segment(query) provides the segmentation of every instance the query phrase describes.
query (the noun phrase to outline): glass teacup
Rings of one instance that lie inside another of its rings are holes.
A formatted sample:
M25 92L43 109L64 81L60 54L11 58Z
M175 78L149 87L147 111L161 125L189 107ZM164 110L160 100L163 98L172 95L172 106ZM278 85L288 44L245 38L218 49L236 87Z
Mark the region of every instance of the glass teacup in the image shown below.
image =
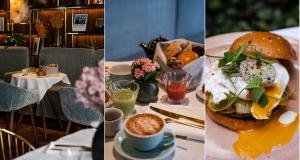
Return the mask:
M136 100L139 90L139 84L133 81L124 80L120 80L120 81L115 82L110 85L110 89L112 97L113 106L122 110L124 114L124 116L127 116L133 113Z
M188 103L188 99L185 96L192 76L188 73L183 70L179 70L181 71L172 71L166 72L163 76L163 80L166 88L167 96L167 102L171 104L183 104Z

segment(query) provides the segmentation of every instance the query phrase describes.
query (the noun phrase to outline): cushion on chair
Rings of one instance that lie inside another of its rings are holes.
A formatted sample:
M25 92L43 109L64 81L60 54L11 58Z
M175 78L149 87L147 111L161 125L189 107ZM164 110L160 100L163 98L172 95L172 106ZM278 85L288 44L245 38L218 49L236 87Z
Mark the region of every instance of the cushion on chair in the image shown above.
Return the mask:
M3 111L8 112L13 110L17 110L27 106L33 104L37 103L38 99L38 97L37 93L33 91L29 91L21 88L19 88L8 83L1 81L0 82L0 106L0 111Z

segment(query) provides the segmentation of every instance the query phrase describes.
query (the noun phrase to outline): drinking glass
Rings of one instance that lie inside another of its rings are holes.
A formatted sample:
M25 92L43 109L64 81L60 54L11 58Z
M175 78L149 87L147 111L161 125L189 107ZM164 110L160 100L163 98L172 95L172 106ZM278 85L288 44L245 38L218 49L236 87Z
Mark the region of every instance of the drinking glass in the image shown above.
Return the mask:
M167 94L167 98L165 100L167 103L172 104L184 104L188 103L188 99L185 97L187 90L189 84L192 76L188 73L183 70L179 70L181 71L170 71L166 72L163 76L163 80L165 85Z
M120 81L115 82L110 85L110 90L112 97L113 106L122 110L124 114L125 117L133 113L136 100L139 90L140 89L139 84L133 81L124 80L120 80Z

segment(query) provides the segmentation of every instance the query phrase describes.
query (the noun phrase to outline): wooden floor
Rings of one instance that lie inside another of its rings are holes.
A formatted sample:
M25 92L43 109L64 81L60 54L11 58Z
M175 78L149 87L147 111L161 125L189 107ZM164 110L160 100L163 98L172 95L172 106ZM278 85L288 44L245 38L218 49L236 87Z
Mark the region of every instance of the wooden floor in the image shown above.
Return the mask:
M31 123L30 118L31 117L25 115L21 123L17 124L19 118L19 114L16 113L15 117L14 124L16 127L15 133L19 134L30 142L37 148L57 139L63 136L65 136L65 130L67 125L67 121L62 121L64 127L63 129L59 127L58 122L57 120L53 119L46 119L47 133L47 140L44 139L44 136L42 122L42 118L38 117L36 117L37 135L38 135L37 139L37 143L34 142L33 132ZM6 121L7 113L2 113L1 111L0 116L0 128L6 128ZM70 132L71 133L75 132L81 129L85 128L85 126L77 125L73 123L72 122L72 126Z

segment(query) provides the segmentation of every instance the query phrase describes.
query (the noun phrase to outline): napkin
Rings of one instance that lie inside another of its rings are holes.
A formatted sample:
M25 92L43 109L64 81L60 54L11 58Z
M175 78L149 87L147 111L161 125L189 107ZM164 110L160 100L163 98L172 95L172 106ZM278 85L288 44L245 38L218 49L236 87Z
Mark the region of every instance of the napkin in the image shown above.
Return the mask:
M200 108L196 107L190 107L179 105L169 105L158 103L150 103L149 106L152 106L158 108L175 113L176 113L194 118L200 119L204 119L204 110ZM171 122L173 123L167 123L167 128L171 129L178 135L185 136L189 138L197 140L204 141L205 131L204 129L200 129L184 125ZM159 116L164 119L168 117L154 111L149 107L146 111L146 113L151 113ZM181 118L180 121L191 123L195 123L194 122Z

